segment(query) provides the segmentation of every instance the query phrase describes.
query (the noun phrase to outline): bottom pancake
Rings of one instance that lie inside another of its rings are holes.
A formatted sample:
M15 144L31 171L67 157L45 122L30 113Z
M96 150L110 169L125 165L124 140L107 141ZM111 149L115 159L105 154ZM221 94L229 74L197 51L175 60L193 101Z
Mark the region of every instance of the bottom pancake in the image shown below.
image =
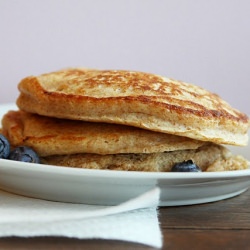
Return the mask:
M226 171L247 169L249 162L240 156L233 156L228 149L222 146L215 144L209 143L197 149L173 151L169 152L156 153L144 154L146 153L136 154L115 154L109 155L87 154L62 155L43 157L41 160L43 164L78 168L95 169L116 170L133 171L156 172L170 172L172 167L177 163L178 163L192 159L194 163L200 167L202 171Z

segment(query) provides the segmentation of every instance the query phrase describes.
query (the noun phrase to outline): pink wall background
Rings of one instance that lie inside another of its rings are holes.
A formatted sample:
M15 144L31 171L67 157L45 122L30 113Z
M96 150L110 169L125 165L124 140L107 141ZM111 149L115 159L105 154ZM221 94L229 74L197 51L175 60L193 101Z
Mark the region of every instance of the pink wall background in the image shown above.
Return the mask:
M18 94L16 86L22 77L38 74L71 66L80 66L105 69L127 69L151 72L194 83L217 93L235 107L250 115L250 1L244 0L118 0L0 0L0 103L14 102Z

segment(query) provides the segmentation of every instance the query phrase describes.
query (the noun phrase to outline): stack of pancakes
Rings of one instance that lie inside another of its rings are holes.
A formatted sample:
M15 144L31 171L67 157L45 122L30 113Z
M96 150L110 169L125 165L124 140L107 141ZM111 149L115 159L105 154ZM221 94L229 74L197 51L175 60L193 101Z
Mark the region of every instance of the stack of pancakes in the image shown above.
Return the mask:
M10 111L3 117L2 124L3 133L9 140L12 147L23 146L28 146L34 149L40 157L42 163L53 165L82 168L139 171L169 172L175 163L191 160L204 171L240 170L248 168L248 162L243 157L232 155L223 144L243 146L247 145L248 139L249 118L244 114L233 108L218 96L194 85L152 74L132 71L110 70L98 70L73 68L36 76L31 76L22 80L18 86L20 94L17 100L18 111Z

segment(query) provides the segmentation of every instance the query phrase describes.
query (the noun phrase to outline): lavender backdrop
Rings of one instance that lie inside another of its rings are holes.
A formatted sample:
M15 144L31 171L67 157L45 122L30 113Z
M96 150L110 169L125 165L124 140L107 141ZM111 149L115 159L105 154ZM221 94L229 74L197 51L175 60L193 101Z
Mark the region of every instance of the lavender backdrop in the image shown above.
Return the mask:
M0 103L14 102L18 94L16 87L18 82L27 75L38 74L71 66L80 66L107 69L127 69L145 71L160 74L199 85L219 94L234 106L246 113L250 114L250 103L249 99L250 87L250 0L118 0L0 0Z

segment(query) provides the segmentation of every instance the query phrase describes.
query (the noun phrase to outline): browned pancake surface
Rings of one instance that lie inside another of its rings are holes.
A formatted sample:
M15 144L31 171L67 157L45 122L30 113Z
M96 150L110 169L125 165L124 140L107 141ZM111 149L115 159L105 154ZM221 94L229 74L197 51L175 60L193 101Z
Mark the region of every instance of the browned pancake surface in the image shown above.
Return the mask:
M68 69L41 75L28 77L22 80L19 85L20 95L17 101L19 108L25 111L53 117L89 121L115 123L134 126L160 132L184 136L199 140L236 145L246 145L248 140L247 132L249 127L249 121L247 116L232 107L218 96L195 85L175 80L152 74L139 72L115 70L91 70L78 68L76 69Z

